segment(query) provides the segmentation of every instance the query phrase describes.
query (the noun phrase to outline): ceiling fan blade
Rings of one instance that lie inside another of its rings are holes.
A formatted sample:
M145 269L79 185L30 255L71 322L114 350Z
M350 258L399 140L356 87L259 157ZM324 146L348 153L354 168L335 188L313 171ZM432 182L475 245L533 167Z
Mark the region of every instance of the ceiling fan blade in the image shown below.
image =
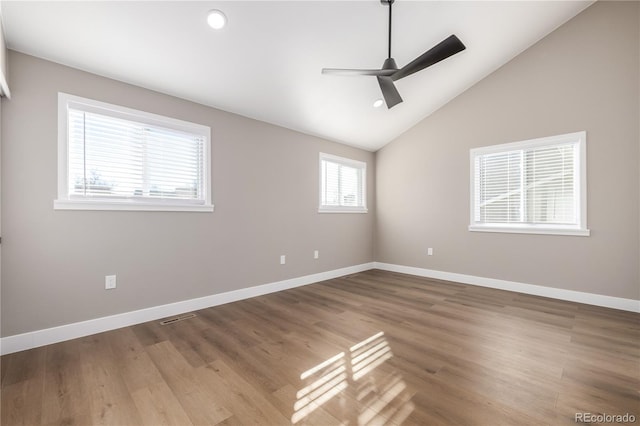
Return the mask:
M390 76L397 71L393 69L344 69L326 68L322 68L322 74L326 74L348 76Z
M385 76L378 76L377 79L380 87L388 109L390 109L394 106L403 101L392 80L391 77Z
M451 35L432 48L421 55L394 73L390 78L394 81L401 79L428 67L449 57L465 49L465 45L454 35Z

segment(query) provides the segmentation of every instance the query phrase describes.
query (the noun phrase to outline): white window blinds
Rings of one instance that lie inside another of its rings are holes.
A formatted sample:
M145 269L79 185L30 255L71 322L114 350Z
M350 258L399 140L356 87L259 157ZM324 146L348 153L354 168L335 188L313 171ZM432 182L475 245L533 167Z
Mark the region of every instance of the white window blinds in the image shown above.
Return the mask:
M320 211L349 211L362 212L366 211L365 193L366 163L326 154L321 154L320 159Z
M487 227L494 231L499 230L507 231L511 228L514 232L526 230L557 231L561 230L586 231L585 225L586 219L585 204L586 191L582 191L585 184L583 157L585 133L580 133L476 149L471 151L472 171L472 213L471 230L482 230Z
M69 194L73 196L90 197L144 197L178 199L204 202L202 184L203 178L202 161L204 140L202 136L195 135L78 110L69 109Z
M208 204L208 127L193 125L192 129L175 120L140 112L138 117L131 110L121 111L70 100L66 106L66 189L61 198L71 201L90 201L95 203L140 204L203 206Z

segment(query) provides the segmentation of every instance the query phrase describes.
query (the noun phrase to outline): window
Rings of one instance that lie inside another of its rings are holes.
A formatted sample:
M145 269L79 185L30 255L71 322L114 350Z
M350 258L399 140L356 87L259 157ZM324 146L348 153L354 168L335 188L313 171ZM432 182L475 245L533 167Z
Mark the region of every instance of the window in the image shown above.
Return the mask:
M340 212L345 212L366 213L366 163L322 153L320 153L320 203L319 212L335 213Z
M568 134L474 149L470 150L471 168L471 214L469 230L476 231L557 234L589 236L586 221L586 132Z
M54 203L54 209L197 211L213 211L210 190L210 128L196 124L60 93L58 115L59 122L58 149L58 198Z

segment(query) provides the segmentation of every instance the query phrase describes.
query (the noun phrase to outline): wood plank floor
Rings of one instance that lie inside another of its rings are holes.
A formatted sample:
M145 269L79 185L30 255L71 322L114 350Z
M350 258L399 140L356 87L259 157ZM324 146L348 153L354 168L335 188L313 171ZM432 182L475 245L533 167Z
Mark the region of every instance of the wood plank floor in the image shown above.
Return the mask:
M308 286L198 311L196 317L164 326L155 321L1 357L1 425L287 425L437 425L552 425L575 424L575 413L630 415L640 424L640 315L632 313L514 293L373 270Z

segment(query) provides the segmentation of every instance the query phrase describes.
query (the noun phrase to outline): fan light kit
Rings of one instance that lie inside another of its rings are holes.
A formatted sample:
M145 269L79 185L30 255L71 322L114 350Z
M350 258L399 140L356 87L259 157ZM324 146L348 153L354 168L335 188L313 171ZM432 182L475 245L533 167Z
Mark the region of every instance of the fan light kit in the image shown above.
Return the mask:
M207 18L207 22L209 26L216 30L221 29L225 27L227 22L227 19L224 13L219 10L211 10L208 14Z
M403 67L398 68L394 59L391 54L392 5L395 0L380 0L382 4L389 6L388 31L388 57L384 62L381 69L347 69L325 68L321 69L323 74L329 74L351 76L376 76L385 101L389 109L403 101L394 84L394 82L424 69L460 52L466 48L464 44L453 34ZM377 107L377 101L373 105Z
M377 108L383 105L384 102L383 99L378 99L374 101L373 106L375 108Z

